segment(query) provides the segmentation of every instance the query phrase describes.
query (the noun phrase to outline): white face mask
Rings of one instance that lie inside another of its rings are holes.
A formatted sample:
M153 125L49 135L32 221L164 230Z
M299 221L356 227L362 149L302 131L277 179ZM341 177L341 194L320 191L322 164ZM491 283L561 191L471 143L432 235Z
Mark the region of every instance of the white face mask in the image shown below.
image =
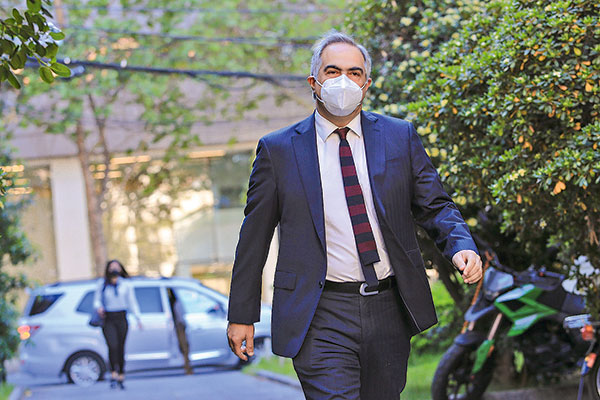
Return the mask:
M327 80L322 84L315 78L316 83L322 87L321 92L321 97L316 95L317 99L323 103L325 107L332 115L339 116L346 116L352 113L359 105L362 101L363 94L362 90L366 85L368 80L361 88L344 74L339 75L341 76Z

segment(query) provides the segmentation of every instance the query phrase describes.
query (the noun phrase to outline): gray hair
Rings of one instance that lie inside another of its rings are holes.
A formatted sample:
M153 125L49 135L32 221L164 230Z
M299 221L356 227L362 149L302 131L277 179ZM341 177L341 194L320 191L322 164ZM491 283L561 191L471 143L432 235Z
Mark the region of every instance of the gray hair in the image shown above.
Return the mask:
M330 45L336 43L346 43L354 46L360 50L365 61L364 64L367 78L370 78L372 60L365 47L359 44L350 36L332 29L320 39L313 47L313 55L311 61L311 75L316 78L322 63L321 55L325 48Z

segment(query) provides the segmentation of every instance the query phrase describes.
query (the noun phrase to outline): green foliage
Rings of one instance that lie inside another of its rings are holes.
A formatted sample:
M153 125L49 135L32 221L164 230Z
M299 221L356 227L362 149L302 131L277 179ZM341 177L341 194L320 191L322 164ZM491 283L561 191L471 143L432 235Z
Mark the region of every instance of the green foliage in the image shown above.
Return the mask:
M113 64L189 70L246 71L274 74L309 73L310 47L315 37L327 30L339 15L334 10L342 4L339 0L297 3L292 1L275 6L268 0L225 0L217 3L208 1L195 2L192 10L186 0L95 1L84 7L77 0L65 0L61 2L67 11L68 36L61 44L61 51L71 59ZM87 132L92 124L86 111L93 106L92 114L97 128L111 120L116 103L120 106L135 105L139 112L125 120L133 130L147 132L146 141L140 144L139 150L144 151L158 143L170 143L164 158L168 160L179 158L186 148L203 145L194 128L200 125L222 120L241 120L251 111L255 111L263 100L275 96L276 101L295 100L297 86L289 87L287 82L271 82L281 88L274 93L271 86L255 80L206 75L194 78L183 75L160 75L138 72L101 69L86 67L86 71L70 80L62 80L49 87L29 74L19 102L24 123L34 123L49 133L72 135L82 120ZM52 81L53 73L61 76L66 72L63 66L52 64L39 70L43 81ZM41 93L50 98L50 108L42 110L24 106ZM311 13L303 14L278 12L278 9L310 9L315 7L332 9L333 13ZM172 36L196 36L199 40L179 40ZM237 11L264 10L250 13ZM234 38L246 39L251 42L238 41ZM93 130L86 135L96 136ZM227 137L236 135L226 132ZM150 31L157 34L142 34Z
M353 35L368 48L373 59L373 82L366 103L370 108L392 115L404 118L407 113L407 104L418 98L412 90L412 86L416 77L422 70L423 65L440 46L458 35L457 31L476 13L480 11L484 2L477 0L435 0L413 1L384 1L362 0L355 4L346 19L346 30Z
M59 47L58 40L64 39L65 35L55 27L48 24L47 18L53 18L48 9L52 4L52 0L27 0L27 10L23 11L13 8L8 16L0 18L0 84L5 80L16 89L21 89L21 84L13 71L23 69L29 58L35 58L40 66L39 75L46 82L51 83L54 79L52 71L61 76L70 76L70 70L65 66L55 61ZM1 7L0 11L4 11Z
M4 179L6 175L5 171L0 166L0 210L4 208L4 198L6 191L6 189L4 183Z
M470 17L461 21L460 28L426 57L422 57L412 76L400 73L401 79L380 71L386 84L391 78L390 91L382 84L372 107L415 120L429 153L439 165L440 174L458 204L481 210L490 205L499 218L502 232L514 236L533 257L539 250L539 243L559 245L561 261L570 265L577 256L585 255L596 267L600 266L600 154L598 147L600 140L600 5L594 0L554 1L498 0L479 5L479 10ZM588 290L589 307L596 311L600 309L597 275L580 278L580 285ZM408 56L403 49L386 46L387 54L401 53L397 57ZM398 71L401 64L391 58L390 71ZM469 222L477 231L477 221ZM465 1L463 7L476 3Z
M0 209L0 381L4 381L3 361L13 356L19 343L19 337L17 333L15 324L19 314L15 308L16 295L14 291L24 288L27 282L23 274L12 275L2 270L3 264L6 260L15 265L20 264L29 258L31 254L31 248L20 228L19 210L25 204L23 200L7 201L6 197L0 197L0 204L4 204ZM8 192L15 185L9 173L5 173L0 169L1 186ZM11 165L12 159L7 151L0 147L0 165Z
M260 120L270 118L269 110L258 113L263 102L303 101L297 94L298 84L273 80L268 82L212 75L158 74L129 70L102 69L102 64L210 72L243 71L271 74L309 74L310 46L316 36L327 30L337 15L317 12L299 13L279 12L283 9L310 10L316 8L335 8L343 3L338 0L273 3L267 0L224 0L217 3L206 0L193 2L193 7L188 0L97 0L83 4L76 0L62 0L64 19L57 14L68 35L61 44L61 51L72 60L84 60L97 65L73 68L77 73L70 79L55 79L55 74L61 76L66 73L63 67L53 63L42 68L38 77L26 71L16 104L19 121L8 128L16 130L30 124L48 134L64 135L75 142L87 187L94 196L87 196L94 263L100 272L107 253L101 222L107 199L106 194L109 187L118 184L129 185L141 177L145 183L132 185L137 191L132 204L144 206L144 199L160 189L177 190L178 185L170 185L179 179L168 166L186 158L191 147L202 146L201 127L212 123L241 120L253 111L252 118ZM160 149L161 164L144 162L128 170L131 174L115 180L115 165L111 163L115 135L110 136L106 133L113 125L125 126L125 132L135 132L132 138L122 138L130 147L130 154ZM223 132L225 142L238 132ZM165 203L158 212L164 214L171 203ZM306 82L302 86L308 92Z

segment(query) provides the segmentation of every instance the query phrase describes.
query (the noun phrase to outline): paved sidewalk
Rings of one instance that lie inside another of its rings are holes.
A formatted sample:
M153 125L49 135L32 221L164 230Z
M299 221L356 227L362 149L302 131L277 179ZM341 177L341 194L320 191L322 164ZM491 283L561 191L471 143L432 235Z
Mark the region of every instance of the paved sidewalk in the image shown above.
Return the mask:
M24 389L21 396L11 396L10 400L115 400L124 399L139 400L185 399L236 400L242 398L246 400L304 400L299 383L296 379L266 371L259 371L258 376L251 376L238 371L220 370L197 370L193 376L182 375L179 371L132 374L126 382L126 391L110 390L108 381L100 382L88 388L63 383L56 379L47 381L38 380L34 382L14 375L8 380ZM558 400L575 399L577 394L577 383L570 382L545 388L532 388L486 393L482 400ZM415 400L404 396L401 400Z
M520 389L489 393L485 393L483 400L573 400L577 398L578 386L572 382L560 385L543 388L538 388ZM587 392L584 391L584 399L587 399Z
M85 388L70 384L54 384L30 385L24 392L20 400L117 400L122 399L133 400L196 399L237 400L242 398L246 400L304 400L301 390L297 388L264 378L251 376L237 371L212 371L210 372L197 372L193 375L188 376L179 374L168 376L163 375L149 376L131 376L126 382L126 390L110 389L107 381L99 382L90 387Z

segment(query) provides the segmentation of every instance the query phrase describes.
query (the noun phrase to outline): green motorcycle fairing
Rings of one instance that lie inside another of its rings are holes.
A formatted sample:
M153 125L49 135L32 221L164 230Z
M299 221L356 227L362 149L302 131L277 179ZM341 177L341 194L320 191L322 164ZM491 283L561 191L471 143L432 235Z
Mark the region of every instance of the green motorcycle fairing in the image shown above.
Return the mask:
M559 311L538 302L537 299L544 291L530 283L525 285L514 289L498 297L494 302L494 306L513 323L507 335L509 337L513 337L521 335L537 322L542 319ZM477 349L472 374L477 373L483 366L490 354L490 350L495 342L493 338L484 341ZM523 304L518 308L514 310L506 304L516 300Z
M499 311L510 320L513 324L508 333L508 337L518 336L526 332L529 328L542 319L549 316L557 313L558 311L552 308L538 302L537 299L544 291L530 283L523 286L510 291L500 296L495 300L494 304ZM523 305L515 310L511 309L506 303L517 300Z
M475 374L480 371L488 357L490 353L490 351L494 344L494 339L489 340L485 340L478 348L476 352L476 356L472 370L472 374Z

